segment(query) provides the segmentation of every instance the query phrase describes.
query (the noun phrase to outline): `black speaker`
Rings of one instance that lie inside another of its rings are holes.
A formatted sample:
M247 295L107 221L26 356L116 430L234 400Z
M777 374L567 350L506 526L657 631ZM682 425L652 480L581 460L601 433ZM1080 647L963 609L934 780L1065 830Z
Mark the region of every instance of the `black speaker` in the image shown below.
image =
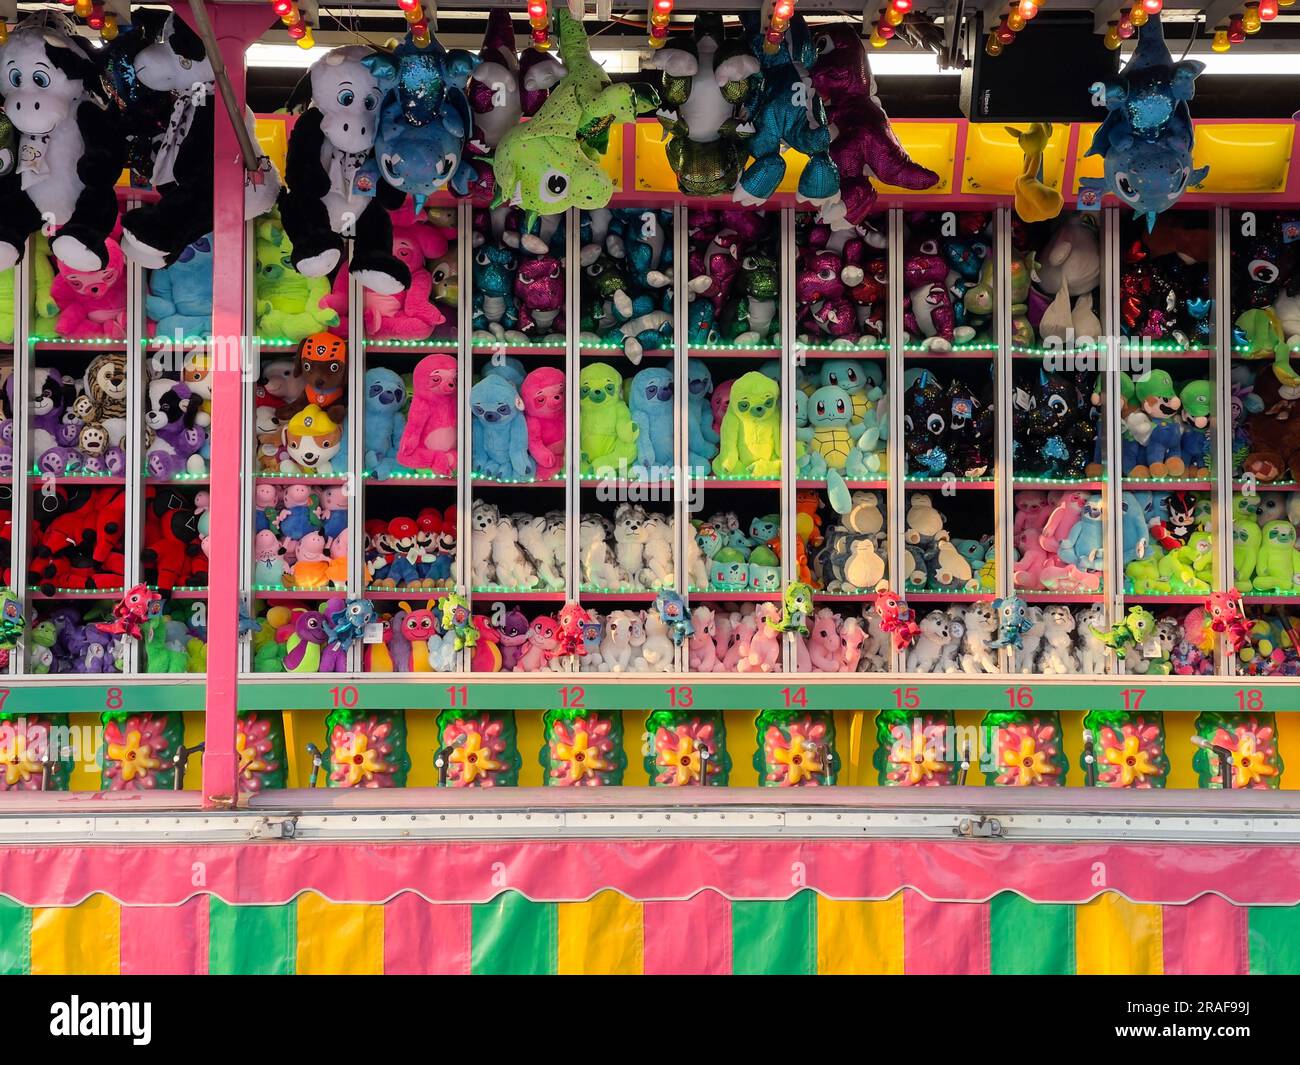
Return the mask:
M1090 89L1094 83L1115 78L1119 68L1119 52L1105 48L1103 35L1094 32L1092 13L1043 11L996 57L985 53L986 31L982 15L967 21L967 55L972 57L971 65L962 69L960 108L971 122L1100 121L1105 111L1094 106Z

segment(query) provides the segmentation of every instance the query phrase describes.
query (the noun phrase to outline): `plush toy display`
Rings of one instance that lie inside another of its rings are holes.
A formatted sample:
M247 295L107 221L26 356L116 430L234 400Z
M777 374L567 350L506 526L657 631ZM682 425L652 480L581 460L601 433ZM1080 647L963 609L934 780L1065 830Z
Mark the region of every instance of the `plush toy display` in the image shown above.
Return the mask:
M330 291L329 281L324 277L303 275L294 266L292 246L282 223L275 216L258 223L256 244L257 270L255 280L257 329L260 336L296 342L315 332L339 325L340 314L325 305Z
M1208 174L1208 167L1192 168L1193 129L1188 102L1193 98L1195 78L1206 68L1203 62L1185 59L1175 63L1165 42L1160 14L1151 15L1138 30L1138 46L1119 78L1105 86L1107 115L1095 135L1088 154L1103 156L1104 178L1081 178L1080 205L1098 210L1102 193L1109 192L1135 211L1137 218L1154 230L1157 215L1173 206L1187 188L1200 185Z
M728 407L721 424L719 453L712 463L714 476L762 479L772 479L780 476L781 462L779 384L763 374L751 371L737 379L730 392Z
M555 11L555 24L565 76L552 88L546 101L529 121L512 127L502 136L493 159L496 189L493 204L509 203L522 207L526 213L524 232L533 232L538 216L559 214L571 207L593 209L606 207L613 193L613 181L598 163L608 143L611 123L634 122L638 114L653 109L657 101L652 93L627 83L612 84L608 75L591 57L586 32L581 22L564 10Z
M163 269L151 271L148 282L149 291L145 298L145 312L152 325L152 335L175 341L210 336L212 324L212 234L199 238L180 250L174 262Z
M565 377L563 371L553 367L541 367L527 374L521 383L520 392L528 433L529 452L536 465L536 480L549 480L561 474L565 467L565 455L567 430Z
M114 112L100 95L100 76L85 39L75 35L68 20L55 12L38 12L23 19L0 47L0 63L5 73L0 89L6 114L18 133L18 165L0 180L0 198L6 206L0 225L0 270L8 270L21 258L29 235L50 223L57 228L49 242L55 258L70 268L87 274L110 266L106 241L116 224L117 208L113 187L121 173L124 157Z
M456 471L458 460L456 437L457 411L457 365L454 357L443 354L426 355L416 366L413 376L411 405L401 432L396 462L411 470L428 469L440 476L450 476Z
M735 187L748 154L739 107L750 93L750 83L759 70L759 63L738 35L725 32L721 14L705 12L695 19L690 37L677 36L652 54L649 66L664 73L661 105L657 115L667 138L666 153L683 194L705 196L730 193Z
M396 80L397 68L390 59L361 44L334 48L313 64L306 78L311 104L295 123L289 141L285 175L288 188L281 202L281 218L291 246L290 256L294 270L306 278L324 278L340 264L345 247L344 232L354 236L349 271L365 288L392 296L410 286L410 270L392 252L392 226L388 211L401 206L405 194L382 177L374 154L381 104Z
M810 69L813 90L824 101L832 134L829 150L830 159L838 171L840 183L839 200L821 205L821 217L833 226L853 227L862 224L878 197L871 176L889 185L918 191L934 187L940 180L937 173L914 162L900 143L879 100L864 43L855 25L832 24L813 31L814 61Z
M530 49L525 57L526 68L516 53L512 19L508 9L493 8L488 13L483 45L466 91L472 109L477 138L489 149L495 149L507 132L515 126L523 115L532 115L545 97L545 91L563 76L564 70L555 60L536 49Z
M581 475L597 477L615 475L625 477L637 460L640 429L623 397L623 382L621 377L609 364L599 362L585 365L579 377L579 442L581 449Z

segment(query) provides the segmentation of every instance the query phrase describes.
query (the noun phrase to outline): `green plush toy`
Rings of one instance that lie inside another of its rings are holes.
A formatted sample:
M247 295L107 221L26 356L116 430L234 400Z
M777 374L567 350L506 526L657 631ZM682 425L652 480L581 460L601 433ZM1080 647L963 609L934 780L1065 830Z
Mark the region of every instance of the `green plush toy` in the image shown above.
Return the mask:
M260 337L298 342L307 336L338 325L340 316L334 311L321 307L321 301L331 293L328 277L307 278L294 271L291 261L292 247L277 218L260 221L257 230L256 254L257 258L256 293L257 330Z
M1159 572L1163 580L1167 582L1172 591L1179 594L1201 594L1210 592L1214 557L1214 539L1212 533L1202 532L1191 537L1186 545L1164 555L1159 562Z
M186 653L169 647L166 641L166 630L169 617L158 615L143 626L146 673L186 673L188 664Z
M1117 622L1108 630L1101 630L1090 626L1092 633L1114 652L1118 658L1124 659L1131 648L1141 647L1154 633L1156 622L1154 614L1140 606L1132 606L1129 610L1124 620Z
M1233 527L1233 556L1234 584L1242 593L1248 593L1254 590L1253 578L1257 567L1259 551L1262 543L1262 532L1257 522L1252 521L1235 523Z
M1125 575L1131 583L1133 594L1169 594L1172 590L1169 580L1161 574L1160 566L1164 559L1161 549L1151 544L1151 552L1147 557L1129 562L1125 567Z
M598 362L585 367L580 373L580 417L581 476L628 475L627 471L636 463L639 430L623 397L621 376L608 364Z
M31 260L33 275L33 301L30 334L34 336L57 336L57 320L59 308L52 298L51 290L54 274L52 256L47 237L39 231L35 235ZM9 282L12 285L12 274L8 274ZM12 320L8 325L12 330Z
M549 96L531 120L514 126L501 138L494 158L495 196L492 206L512 204L525 210L524 232L532 232L539 216L560 214L569 208L600 209L610 203L614 182L599 162L608 145L610 129L614 123L635 122L639 113L653 110L658 102L652 91L628 83L612 84L609 75L592 59L585 28L565 10L555 11L556 34L565 75L551 90Z
M1265 523L1261 530L1261 540L1253 582L1255 591L1292 591L1300 587L1300 555L1296 549L1296 528L1289 522L1282 519Z
M715 476L763 479L773 479L781 477L781 458L779 388L777 382L752 370L736 380L731 390L728 408L721 422L719 454L712 460Z
M812 587L803 582L793 582L787 587L783 597L782 613L779 623L773 627L782 632L794 631L806 636L809 632L808 623L814 608Z

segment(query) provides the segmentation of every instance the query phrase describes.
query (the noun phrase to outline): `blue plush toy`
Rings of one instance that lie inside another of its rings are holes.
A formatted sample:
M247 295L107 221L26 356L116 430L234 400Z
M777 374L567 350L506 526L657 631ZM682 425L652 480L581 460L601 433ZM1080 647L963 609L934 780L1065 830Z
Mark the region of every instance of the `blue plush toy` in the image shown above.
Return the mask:
M472 432L472 456L473 468L479 476L502 480L528 480L535 475L535 464L529 452L527 427L523 414L523 404L516 389L502 376L491 373L474 385L470 393L471 410L474 420Z
M398 466L397 453L405 426L404 408L406 401L406 389L402 378L392 370L380 367L375 367L366 371L364 379L365 397L364 422L364 467L378 480L386 480Z
M829 154L831 134L823 103L805 77L818 55L809 28L802 15L794 15L779 46L770 55L765 49L766 29L757 10L741 12L740 18L750 50L760 63L761 77L750 79L754 89L745 106L755 130L746 145L752 157L733 193L735 201L757 207L772 197L785 175L786 165L780 149L784 143L809 156L798 183L797 198L819 204L837 196L840 186L839 173Z
M673 374L669 368L654 367L639 371L631 380L629 406L633 420L639 428L636 470L644 477L654 480L670 475L674 457L673 407Z
M1104 561L1104 531L1102 521L1102 498L1100 494L1092 494L1087 500L1078 520L1058 547L1058 557L1064 562L1086 572L1101 571Z
M396 86L387 96L381 115L375 143L375 157L386 180L393 187L414 197L416 214L422 212L425 198L449 184L455 195L466 196L477 177L475 169L461 158L473 128L469 103L464 91L479 60L474 54L458 48L449 52L433 37L425 47L415 46L409 33L391 56L396 64Z
M527 372L522 362L516 357L502 355L498 353L493 355L483 370L484 375L494 374L502 377L509 381L517 390L521 388Z
M997 616L998 637L986 643L991 650L1009 645L1017 650L1022 649L1022 635L1032 629L1032 623L1026 616L1027 607L1023 599L1017 596L995 599L992 604Z
M1193 129L1188 102L1194 95L1194 82L1206 64L1192 59L1174 63L1165 41L1160 16L1152 14L1140 28L1137 49L1117 80L1106 85L1107 116L1097 131L1088 153L1104 157L1104 178L1081 178L1080 207L1099 210L1102 193L1109 192L1134 209L1138 219L1145 219L1148 229L1153 229L1157 214L1173 206L1187 188L1204 182L1209 167L1192 168Z
M1122 540L1124 549L1123 565L1148 557L1151 553L1148 531L1151 517L1161 506L1155 493L1142 493L1122 492L1121 507Z
M185 247L174 264L150 273L148 294L145 301L145 313L155 324L155 335L164 338L206 338L212 332L212 239L210 234Z
M708 366L700 360L690 359L687 366L688 382L688 392L689 460L693 470L708 470L718 452L720 437L713 427L713 415L710 399L715 386ZM696 303L708 304L703 299Z
M498 336L515 327L518 321L518 313L513 291L517 264L513 252L508 248L486 243L475 250L472 270L473 290L473 329L480 331L490 331Z

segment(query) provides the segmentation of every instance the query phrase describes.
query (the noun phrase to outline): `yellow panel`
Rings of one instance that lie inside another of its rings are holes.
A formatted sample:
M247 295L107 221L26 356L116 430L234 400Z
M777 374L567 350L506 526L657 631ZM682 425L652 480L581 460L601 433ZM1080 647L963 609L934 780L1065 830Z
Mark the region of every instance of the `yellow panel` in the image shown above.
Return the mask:
M1014 183L1023 170L1024 156L1015 137L1003 125L987 123L969 123L964 158L962 192L983 194L1012 195ZM1044 156L1043 179L1048 186L1059 187L1062 180L1069 137L1069 125L1055 124Z
M1168 713L1164 715L1166 752L1170 762L1170 770L1166 784L1166 788L1198 788L1198 776L1193 768L1192 759L1196 749L1191 743L1195 715L1190 713Z
M886 901L839 901L817 896L818 973L825 975L902 975L904 971L904 938L903 896L901 892Z
M94 792L100 790L100 771L97 761L99 743L102 737L102 724L99 714L89 713L69 714L69 723L75 742L81 750L74 748L73 768L69 778L69 791Z
M608 149L600 161L601 168L614 180L614 189L616 193L622 191L623 165L623 124L616 124L610 129Z
M203 712L183 712L183 743L188 749L204 741L205 735L205 716ZM184 786L185 791L202 791L202 754L191 755L187 765Z
M543 772L539 759L542 743L542 720L543 710L518 710L516 714L517 740L522 760L519 782L520 786L542 786L544 782Z
M967 785L984 785L986 777L981 767L980 757L983 752L983 740L980 739L977 746L973 747L971 764L967 776ZM958 711L955 715L957 725L959 729L973 729L978 730L984 715L984 711ZM977 731L974 735L980 735Z
M629 711L623 711L624 743L624 751L627 762L627 767L624 774L624 785L629 786L648 786L650 781L644 765L645 752L649 742L646 727L647 711Z
M1202 124L1196 125L1193 158L1195 166L1209 165L1211 171L1202 185L1192 187L1192 191L1211 193L1275 193L1285 190L1294 135L1294 125L1290 122L1271 124L1247 123Z
M37 908L32 911L31 932L31 974L38 975L118 975L120 970L120 905L106 895L95 895L76 906L63 908Z
M1161 975L1163 971L1162 913L1160 905L1133 903L1113 893L1108 893L1076 908L1076 972L1080 975Z
M643 191L674 192L678 190L677 179L666 158L666 142L661 124L656 123L638 123L636 127L636 188Z
M604 891L587 902L558 904L558 941L557 972L561 975L641 975L643 971L643 906L614 891Z
M940 182L932 188L919 193L897 188L877 181L876 186L884 192L923 196L950 194L953 190L958 126L957 122L946 122L898 121L893 123L894 130L903 146L914 161L933 170L940 175Z
M411 759L411 768L408 776L407 787L428 787L437 786L439 773L433 763L432 753L437 749L437 712L425 710L408 710L406 714L407 736L407 749Z
M1070 198L1076 198L1079 187L1079 179L1085 177L1101 178L1104 174L1104 164L1101 156L1084 157L1089 149L1099 124L1080 124L1076 160L1075 179Z
M1295 716L1291 714L1277 714L1276 718L1277 724L1277 746L1284 765L1280 787L1288 790L1300 788L1300 725L1293 724ZM1190 756L1188 760L1190 767Z
M756 712L751 710L731 710L723 712L727 736L727 747L733 763L729 780L732 787L758 787L758 773L753 764L756 741L755 736L755 724Z
M384 966L384 905L376 905L331 903L317 894L307 893L297 899L297 974L302 975L382 975Z
M281 115L266 118L257 118L255 125L255 134L262 151L267 155L283 175L287 148L287 123Z

